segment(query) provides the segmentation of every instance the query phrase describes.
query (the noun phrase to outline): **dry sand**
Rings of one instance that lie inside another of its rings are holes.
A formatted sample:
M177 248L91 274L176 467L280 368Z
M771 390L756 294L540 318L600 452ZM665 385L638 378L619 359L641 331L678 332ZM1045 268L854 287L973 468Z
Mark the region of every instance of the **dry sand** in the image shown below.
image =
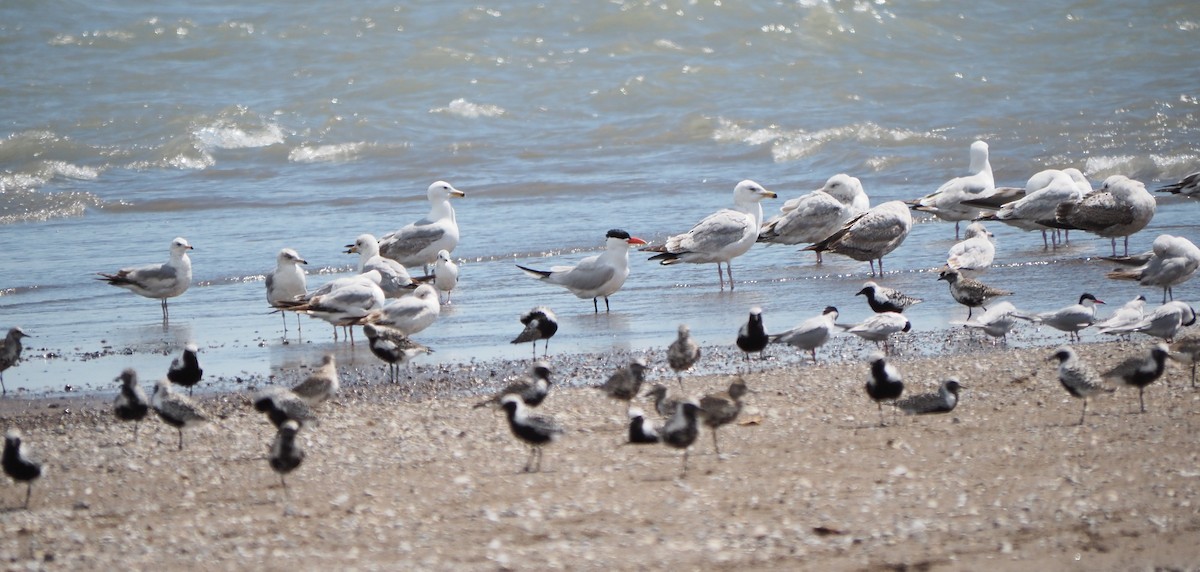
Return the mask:
M1174 364L1147 392L1147 413L1137 413L1137 392L1127 388L1095 399L1082 426L1077 425L1081 404L1061 390L1046 347L896 359L910 393L932 390L947 375L956 375L966 388L960 406L947 416L898 417L881 429L876 407L863 393L865 362L754 367L744 378L753 390L739 424L721 429L722 460L713 454L711 435L705 430L692 450L689 475L679 479L680 453L664 446L627 446L621 406L589 388L557 388L539 409L569 428L565 438L546 449L542 473L523 474L527 450L510 435L501 411L471 408L478 396L414 397L406 387L356 381L357 372L343 371L343 393L318 409L322 422L300 433L308 459L289 477L287 493L264 459L275 431L239 392L204 396L201 401L220 421L186 434L186 450L176 451L176 431L155 419L143 424L138 442L132 442L132 425L115 421L108 398L5 399L0 405L7 427L20 427L31 450L45 462L45 475L35 483L30 510L21 509L26 487L6 479L0 485L0 559L8 569L419 569L448 570L546 569L1085 570L1197 569L1200 553L1200 454L1195 431L1200 392L1190 386L1187 368ZM1077 346L1081 356L1099 370L1148 345L1143 341ZM686 377L688 394L723 390L729 376Z

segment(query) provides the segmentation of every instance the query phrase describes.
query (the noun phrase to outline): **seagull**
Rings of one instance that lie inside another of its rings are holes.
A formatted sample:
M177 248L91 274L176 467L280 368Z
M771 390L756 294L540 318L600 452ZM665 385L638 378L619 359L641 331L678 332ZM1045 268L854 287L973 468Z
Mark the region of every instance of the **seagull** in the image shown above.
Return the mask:
M251 400L255 410L265 413L269 421L277 428L281 427L285 422L291 421L303 426L316 422L316 417L306 401L301 398L289 389L272 385L256 393Z
M451 259L449 250L444 249L439 251L435 262L433 286L440 292L446 293L446 299L445 304L450 304L451 294L453 290L457 287L459 276L459 266Z
M669 345L667 353L668 364L677 375L677 380L681 389L683 388L682 377L682 372L690 370L699 359L701 355L701 350L698 344L691 338L689 327L685 324L680 324L677 330L677 338Z
M407 364L410 360L418 355L432 353L433 350L410 339L399 330L387 326L371 324L367 324L362 327L369 342L369 347L373 355L388 364L389 379L393 383L397 383L400 364Z
M921 303L923 300L903 293L897 290L884 286L879 285L872 281L867 281L856 295L861 295L865 297L871 309L876 313L891 312L901 313L909 307Z
M717 430L722 426L734 422L742 409L742 397L750 391L742 378L737 375L725 391L705 395L700 401L701 415L705 425L711 429L714 448L717 458L721 459L717 436Z
M1098 236L1110 238L1112 245L1112 255L1116 257L1116 237L1124 237L1125 252L1128 256L1128 237L1146 227L1154 216L1156 209L1156 201L1142 183L1121 175L1114 175L1107 178L1100 189L1076 201L1068 201L1059 205L1053 218L1041 222L1049 226L1071 230L1077 229L1086 231Z
M596 387L606 393L610 398L626 402L628 412L628 403L637 396L644 381L644 374L647 368L645 360L638 357L627 365L620 368L609 377L604 384Z
M1189 197L1193 197L1200 194L1200 172L1195 172L1187 175L1177 182L1163 186L1156 191L1161 192L1175 194L1180 194Z
M959 391L964 388L957 379L951 378L942 382L937 393L927 393L915 395L895 402L895 407L909 415L919 415L949 413L954 410L959 400Z
M328 353L323 356L321 366L310 373L308 377L290 390L312 407L336 395L340 387L335 358L332 353Z
M761 200L768 198L776 198L777 195L751 180L743 180L736 185L734 192L734 208L723 209L706 217L686 233L668 237L664 245L642 248L641 251L660 252L649 260L659 260L663 266L680 262L695 263L717 263L720 289L724 290L724 278L721 274L721 263L725 263L731 290L734 286L731 267L731 260L746 253L756 242L763 218Z
M21 342L21 338L32 337L19 327L13 327L8 330L5 338L0 341L0 387L5 395L7 393L6 386L3 385L3 372L19 363L23 347Z
M670 417L673 413L677 405L682 399L667 397L668 389L664 384L656 384L642 397L653 397L655 410L661 417Z
M1110 317L1105 320L1095 324L1101 333L1113 333L1106 330L1112 329L1121 330L1125 328L1133 327L1140 323L1144 316L1145 296L1139 295L1116 310ZM1128 331L1116 333L1130 333Z
M136 371L131 368L127 368L114 380L121 382L122 386L114 401L114 413L120 421L134 421L134 440L137 440L138 430L140 423L146 416L150 408L150 403L143 389L138 383Z
M1003 204L993 213L983 216L978 220L996 220L1017 228L1028 231L1042 231L1044 248L1049 248L1050 244L1047 240L1047 230L1058 230L1039 221L1053 220L1059 204L1078 200L1091 191L1090 185L1078 169L1071 168L1066 170L1053 169L1041 171L1030 178L1025 187L1026 193L1024 197Z
M265 281L268 303L275 308L279 308L290 305L307 295L306 275L301 265L306 265L307 261L291 248L283 248L277 255L277 264L275 269L270 273L266 275ZM286 315L281 314L284 321L285 335L287 330L287 325ZM298 329L300 328L299 315L297 314Z
M900 332L907 332L911 330L911 322L901 314L893 312L885 312L873 315L857 325L837 325L846 331L854 334L866 340L873 341L881 344L883 350L886 354L889 348L888 340L894 334Z
M1119 269L1109 272L1106 276L1113 279L1124 279L1135 280L1144 286L1157 286L1163 288L1163 303L1167 302L1169 297L1173 300L1173 287L1189 280L1200 266L1200 248L1186 238L1163 234L1154 239L1150 257L1135 269Z
M808 318L795 327L779 334L773 334L769 336L771 343L786 343L801 351L810 351L814 363L817 363L816 350L827 342L835 330L835 322L839 314L837 307L827 306L820 315Z
M550 378L551 372L549 365L543 361L537 361L531 366L527 375L511 383L491 397L475 404L474 408L500 404L503 398L508 395L517 395L527 407L535 407L541 404L548 395L551 388L552 382Z
M1179 301L1170 301L1156 308L1153 312L1144 316L1140 322L1128 326L1116 327L1111 327L1100 330L1100 333L1119 333L1138 332L1164 339L1169 343L1173 340L1181 327L1193 325L1196 321L1196 315L1193 308L1185 302Z
M296 444L295 439L300 427L296 421L288 420L278 427L276 438L271 447L268 459L270 467L280 476L281 485L286 491L287 487L285 479L285 475L298 468L305 458L305 452Z
M868 261L871 267L872 275L876 275L875 260L879 261L879 275L883 274L882 258L893 251L905 240L912 228L912 217L907 206L902 201L889 201L875 207L849 220L841 228L822 240L803 249L819 252L828 251L844 255L859 261Z
M363 234L357 237L356 242L347 246L346 254L359 253L359 260L356 271L360 274L374 270L378 271L381 277L380 286L387 298L397 298L409 293L413 287L414 282L404 265L392 259L381 256L377 240L372 234Z
M416 288L412 295L392 300L382 307L371 311L358 321L363 324L371 324L389 326L401 331L405 336L411 336L424 330L434 323L440 315L440 306L439 297L434 287L425 283Z
M956 243L949 250L946 265L961 272L981 272L991 267L995 254L994 235L980 222L973 222L966 228L964 240Z
M882 402L887 401L895 402L903 392L904 386L901 375L895 367L886 361L885 355L881 352L874 352L870 358L870 376L865 385L865 389L869 397L878 404L880 419L880 427L885 426L882 410Z
M170 243L170 259L165 263L123 268L114 274L98 273L102 280L112 285L127 289L141 296L160 300L164 322L169 318L167 299L181 295L189 288L192 277L192 265L186 251L194 250L185 238L177 237Z
M955 239L959 240L959 222L967 220L971 220L979 216L979 208L962 205L964 201L987 198L996 192L993 174L989 159L989 147L984 141L974 141L970 147L970 174L949 180L932 193L914 201L912 209L932 214L943 220L955 222Z
M1080 297L1078 303L1055 310L1046 312L1042 312L1028 318L1033 322L1043 324L1068 333L1071 340L1079 340L1080 336L1078 332L1094 324L1096 320L1096 312L1095 305L1105 303L1089 293L1083 293Z
M1019 317L1024 317L1011 302L1003 301L994 305L980 316L963 322L950 322L954 324L959 324L967 328L981 330L990 337L999 338L1006 343L1006 335L1011 331Z
M748 362L750 353L758 352L760 356L760 360L763 359L763 353L770 340L765 330L762 317L762 310L759 306L750 309L748 321L739 328L736 344L744 353L744 357Z
M535 472L540 471L542 456L542 446L556 440L564 434L564 430L552 417L543 415L531 415L526 412L524 404L519 396L510 394L505 396L501 399L501 405L506 413L510 428L514 436L527 443L530 447L530 456L524 469L525 472Z
M177 429L179 433L178 449L183 450L183 429L209 421L209 416L201 407L186 396L172 392L170 381L164 378L157 381L151 400L151 404L162 420Z
M1171 356L1168 346L1161 341L1152 346L1148 354L1128 358L1102 375L1103 379L1116 381L1124 385L1137 387L1139 391L1139 398L1140 412L1145 413L1144 398L1144 389L1163 375L1166 367L1166 360Z
M335 340L337 336L336 326L348 327L357 324L371 313L383 307L386 302L385 295L378 282L380 275L376 270L352 277L335 279L329 288L323 287L314 292L308 300L297 305L286 308L291 311L301 312L323 320L334 326ZM350 337L353 343L352 330ZM406 297L395 301L407 299Z
M1050 356L1047 361L1059 360L1058 373L1059 380L1064 389L1072 396L1084 400L1079 425L1083 424L1086 413L1088 399L1092 396L1102 392L1111 393L1115 390L1104 387L1100 376L1088 366L1080 361L1074 350L1065 345L1058 348L1055 353Z
M548 270L537 270L520 265L516 266L529 275L549 283L564 287L581 299L592 298L594 306L594 311L598 313L598 298L604 298L606 305L606 312L609 311L609 296L620 290L629 274L628 259L628 250L634 245L646 244L644 240L632 236L626 231L619 229L611 229L606 234L605 252L584 258L576 266L556 266Z
M679 403L673 415L667 420L659 431L662 442L671 447L684 450L680 478L685 478L687 473L688 448L693 444L698 436L699 430L697 422L698 413L702 412L700 405L691 399Z
M956 302L968 307L968 319L971 318L973 308L980 307L987 309L985 305L991 298L1012 295L1012 292L991 287L977 280L963 276L955 269L945 269L939 275L938 280L944 280L948 282L951 295Z
M757 241L761 243L794 245L817 242L832 234L853 217L869 209L869 199L864 192L860 180L845 174L838 174L829 178L822 188L786 202L780 209L781 213L762 224ZM817 262L822 263L821 253L817 252Z
M27 482L27 494L23 508L28 509L32 491L32 482L41 476L42 470L41 463L28 457L25 451L21 450L22 440L20 432L15 429L10 429L6 434L4 451L0 462L6 474L17 481Z
M167 378L173 383L187 388L190 396L194 387L202 379L203 371L199 365L197 357L198 347L193 342L188 342L185 346L183 353L172 361L167 372Z
M451 198L465 197L465 193L455 188L447 182L438 181L431 184L427 190L427 197L431 207L427 216L391 233L385 235L379 239L380 255L397 261L406 267L423 265L426 275L430 264L434 263L440 249L452 252L459 242L459 232L454 209L450 203Z
M1196 374L1197 360L1200 359L1200 337L1191 336L1186 338L1175 340L1170 346L1172 351L1177 357L1177 361L1185 361L1191 363L1191 387L1196 388Z
M520 322L525 326L521 333L509 343L516 344L528 342L533 342L533 356L536 360L536 341L545 339L544 356L548 354L548 340L555 335L558 329L558 324L556 316L552 310L545 306L538 306L520 315Z
M635 407L630 409L628 413L630 420L628 436L628 442L632 444L648 444L660 442L658 429L650 422L646 420L643 410Z

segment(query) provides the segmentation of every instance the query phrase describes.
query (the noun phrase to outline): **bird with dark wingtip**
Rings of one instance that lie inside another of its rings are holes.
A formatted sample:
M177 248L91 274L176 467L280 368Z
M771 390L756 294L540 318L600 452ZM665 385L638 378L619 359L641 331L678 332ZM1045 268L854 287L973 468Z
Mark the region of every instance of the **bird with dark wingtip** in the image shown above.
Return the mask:
M540 472L543 453L542 446L555 441L563 435L565 431L552 417L545 415L536 415L527 413L523 402L519 395L511 394L504 396L501 400L501 406L505 410L511 432L530 447L530 456L524 468L525 472Z
M957 379L951 378L941 383L937 392L918 394L895 402L896 408L910 415L923 415L948 413L954 410L959 400L959 391L964 388Z
M981 307L986 311L986 303L992 298L1012 295L1012 292L992 287L974 279L963 276L957 271L952 269L945 269L939 275L938 280L948 281L950 292L954 300L968 308L968 320L972 315L973 308Z
M872 281L867 281L856 294L864 296L872 310L877 313L890 312L901 313L909 307L921 303L923 300L903 293L895 289L879 285Z
M251 399L253 407L258 411L265 413L269 421L277 428L281 427L286 421L293 421L302 427L316 422L316 417L307 403L289 389L283 387L271 386L258 391Z
M488 399L476 403L473 408L479 408L491 405L498 405L506 395L516 395L521 398L524 404L531 407L535 407L541 404L548 395L552 384L550 377L551 373L549 365L543 361L538 361L530 366L528 374L521 378L514 381Z
M1159 342L1150 348L1148 353L1131 357L1125 360L1102 375L1102 379L1114 380L1121 384L1138 388L1140 412L1145 413L1144 394L1145 388L1161 377L1166 370L1166 359L1172 359L1168 346L1164 342Z
M551 309L545 306L538 306L521 315L520 322L525 326L522 332L509 343L515 344L533 342L533 358L536 359L536 342L544 339L544 358L548 353L548 340L557 333L558 329L557 317Z
M11 429L6 433L3 455L0 461L5 473L16 481L27 483L27 493L23 508L28 509L31 497L33 481L40 477L42 473L41 463L28 457L26 452L22 450L22 440L20 432L15 429Z
M680 478L686 478L688 467L688 451L699 435L698 416L702 411L700 405L691 399L679 403L673 415L668 419L659 432L662 442L668 446L683 450L682 463Z
M866 394L876 403L879 410L880 422L881 427L886 426L882 410L882 402L889 401L894 404L903 393L904 385L900 373L892 364L888 363L883 353L875 351L870 358L870 376L865 385Z
M1114 389L1105 387L1100 376L1095 371L1080 360L1074 350L1067 346L1061 346L1047 358L1047 361L1059 360L1058 378L1063 388L1073 397L1081 399L1083 403L1079 425L1084 423L1089 398L1102 393L1113 393Z
M400 365L410 363L411 359L422 354L434 353L432 349L412 340L399 329L381 325L367 324L362 327L368 340L370 349L373 355L388 364L389 381L397 384Z
M160 379L156 384L151 399L151 405L163 421L177 429L179 434L178 449L183 451L183 429L204 423L209 420L209 416L201 407L186 396L174 393L170 383L167 379Z
M547 271L534 269L519 265L516 266L529 275L549 283L564 287L581 299L592 298L594 306L594 311L598 314L598 298L604 298L607 313L610 309L608 297L620 290L629 275L628 256L629 249L633 246L647 244L644 240L632 236L626 231L619 229L612 229L606 233L606 250L600 254L587 257L574 266L556 266Z

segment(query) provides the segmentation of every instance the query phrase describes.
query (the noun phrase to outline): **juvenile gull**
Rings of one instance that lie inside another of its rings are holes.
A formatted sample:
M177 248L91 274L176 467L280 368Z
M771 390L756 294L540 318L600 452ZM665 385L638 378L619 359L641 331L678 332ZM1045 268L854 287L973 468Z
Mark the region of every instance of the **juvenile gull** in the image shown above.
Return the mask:
M658 430L653 423L647 420L643 411L639 408L634 407L630 409L628 413L630 420L628 431L628 442L632 444L647 444L658 443L660 439Z
M286 491L287 487L285 479L285 475L298 468L305 458L305 452L296 443L295 439L300 427L296 421L288 420L279 426L276 437L271 447L268 459L270 467L280 476L281 485Z
M1003 301L995 304L981 315L964 322L951 321L952 324L960 324L967 328L980 330L992 338L999 338L1005 343L1007 334L1012 330L1018 318L1026 316L1017 310L1013 304L1007 301Z
M434 267L434 277L433 284L435 288L439 293L439 301L441 292L446 294L445 304L450 304L452 291L457 287L459 276L459 267L452 259L448 250L443 249L438 252Z
M177 237L170 243L170 259L165 263L123 268L114 274L98 273L102 280L112 285L127 289L141 296L160 300L163 318L165 322L169 316L167 299L183 294L189 288L192 277L192 265L186 251L194 249L183 237Z
M886 361L885 355L880 352L874 352L870 358L870 376L865 385L866 392L871 399L877 403L880 417L880 427L885 426L882 410L882 403L887 400L894 404L903 392L904 386L901 375L895 367Z
M173 383L187 388L190 396L192 394L194 386L198 384L202 377L204 371L200 368L197 356L198 348L196 344L188 342L180 356L172 360L167 373L167 378Z
M20 432L16 429L9 429L6 434L5 445L1 463L5 473L16 481L27 483L27 493L23 508L28 509L32 491L32 482L41 476L42 472L41 463L28 457L22 449L22 440Z
M781 213L762 224L757 241L761 243L794 245L814 243L831 235L850 219L866 211L871 206L859 179L845 174L838 174L829 178L822 188L786 202L780 209ZM822 263L821 252L816 252L817 262Z
M820 315L808 318L795 327L779 334L773 334L769 336L771 343L786 343L801 351L810 351L813 362L817 362L816 350L827 342L835 330L835 322L839 314L837 307L827 306Z
M322 359L322 364L297 385L290 390L312 407L336 395L340 387L335 358L332 353L326 353Z
M1180 194L1189 197L1193 197L1200 194L1200 172L1195 172L1187 175L1177 182L1166 185L1156 190L1160 192L1175 194Z
M950 378L940 384L938 392L934 393L927 393L915 395L895 402L895 407L909 415L919 415L949 413L954 410L959 400L959 391L964 388L956 378Z
M363 326L364 333L368 339L370 349L373 355L388 364L389 379L393 383L397 383L400 364L408 364L410 360L418 355L432 353L433 350L408 338L401 330L382 325L368 324Z
M404 265L392 259L381 256L377 240L372 234L363 234L357 237L355 243L348 245L346 253L350 254L355 253L359 254L359 260L357 270L359 274L377 270L381 276L379 285L387 298L397 298L409 293L414 286L413 280Z
M1112 255L1116 257L1116 237L1124 238L1124 254L1128 256L1128 237L1146 227L1154 216L1156 209L1156 202L1153 196L1146 191L1142 183L1121 175L1114 175L1107 178L1100 189L1078 200L1065 202L1059 205L1053 218L1042 222L1047 225L1070 230L1077 229L1111 239Z
M385 295L379 284L380 275L376 270L352 277L335 279L329 288L323 287L316 292L306 301L286 309L293 311L301 312L323 320L335 327L334 337L337 338L336 326L348 327L357 324L371 313L383 307L386 302Z
M1140 323L1144 316L1145 296L1139 295L1122 306L1106 319L1095 324L1101 333L1113 333L1109 330L1121 330L1127 328L1133 327ZM1127 331L1118 333L1131 333Z
M750 309L748 321L740 327L736 340L736 344L744 353L745 360L749 361L749 353L759 352L760 360L763 359L763 353L770 340L765 330L762 315L762 308L754 307Z
M632 399L638 396L642 386L647 365L644 359L638 357L626 366L618 368L602 385L596 387L613 399L626 402L626 413Z
M1090 367L1080 361L1073 349L1065 345L1058 348L1055 353L1050 356L1046 361L1059 360L1058 378L1063 388L1073 397L1084 400L1079 424L1082 425L1086 414L1087 404L1089 398L1100 393L1111 393L1115 390L1103 386L1101 377Z
M285 422L291 421L303 426L316 422L316 417L306 401L302 399L289 389L277 386L270 386L255 393L251 400L255 410L265 413L269 421L277 428L281 427Z
M934 192L914 201L912 209L932 214L943 220L955 222L955 239L959 240L959 222L975 219L980 213L979 207L964 205L964 201L986 198L995 193L996 189L992 170L989 159L989 147L984 141L974 141L970 147L970 162L968 175L952 179L943 184Z
M673 413L677 405L682 399L667 396L668 392L668 388L662 384L656 384L642 397L653 397L655 410L658 415L662 417L670 417Z
M530 456L524 468L524 472L536 472L540 470L543 453L542 448L545 444L553 442L564 434L563 429L551 416L530 414L525 411L525 406L519 396L510 394L501 398L501 406L505 411L512 434L530 446Z
M644 248L640 250L660 253L649 259L658 260L663 266L680 262L693 263L717 263L720 289L724 290L724 277L721 273L721 264L725 263L731 291L734 287L731 266L732 259L746 253L756 242L763 218L761 201L766 198L774 198L778 196L752 180L743 180L736 185L734 192L734 208L723 209L704 218L687 232L669 237L663 245Z
M171 388L171 383L165 378L157 381L151 400L151 405L163 421L177 429L179 433L178 449L183 450L183 429L204 423L209 420L209 416L201 407L186 396L174 393Z
M889 339L893 334L911 331L911 322L903 315L892 311L872 315L862 322L856 325L838 325L848 332L867 340L876 342L880 344L885 354L889 352Z
M450 198L465 197L466 194L443 181L436 181L427 188L427 198L430 204L430 210L427 216L412 223L379 239L380 255L398 262L406 267L423 266L428 275L428 266L435 262L438 252L442 249L452 253L459 241L459 232L454 209L450 202Z
M1025 187L1026 193L1024 197L1000 205L996 212L983 216L978 220L996 220L1023 230L1042 232L1044 248L1050 248L1050 243L1047 239L1047 230L1054 230L1050 238L1056 237L1058 230L1039 221L1053 220L1058 207L1061 203L1080 200L1085 194L1091 191L1090 184L1077 169L1072 168L1064 170L1052 169L1039 172L1031 177ZM974 202L969 202L972 206L976 206ZM1058 239L1054 239L1055 247Z
M902 244L911 230L913 222L908 208L902 201L889 201L875 207L851 219L831 235L803 249L819 252L829 251L847 256L855 260L869 262L873 276L876 275L875 260L879 262L878 274L883 275L882 259Z
M991 299L997 297L1012 295L1012 292L992 287L974 279L963 276L956 270L946 269L939 274L938 280L943 280L948 282L951 295L956 302L968 307L968 320L972 315L973 308L982 307L986 310L985 304Z
M689 327L685 324L680 324L677 330L677 338L669 345L667 353L668 364L677 375L677 380L681 389L683 388L682 372L690 370L699 359L701 355L701 350L698 344L691 338Z
M692 400L687 400L678 404L674 413L666 422L659 431L662 442L668 446L683 450L682 465L680 478L685 478L687 474L688 449L695 441L698 436L699 430L697 416L702 411L699 404Z
M138 382L138 378L135 369L127 368L114 380L121 382L122 386L114 401L114 414L120 421L134 421L134 440L137 440L139 424L149 412L150 403L144 391Z
M7 392L6 387L3 382L3 372L19 363L23 348L21 339L27 337L32 337L19 327L13 327L8 330L6 337L0 341L0 387L5 395Z
M750 391L742 378L738 376L731 383L726 391L719 392L706 395L700 400L701 414L704 424L710 428L712 434L714 449L719 461L721 453L718 445L717 434L719 427L734 422L742 409L742 397Z
M978 273L990 268L995 256L995 246L993 242L994 235L980 222L972 222L966 230L964 239L952 246L948 252L946 265L961 272L973 272Z
M876 313L891 312L901 313L909 307L921 303L922 299L916 298L889 287L879 285L872 281L866 281L861 290L856 293L865 297L871 309Z
M1166 340L1168 343L1172 341L1182 327L1194 325L1196 321L1196 314L1190 305L1181 301L1171 301L1156 308L1150 313L1144 316L1141 321L1131 325L1118 327L1109 327L1099 331L1102 333L1120 333L1135 332L1142 333Z
M545 306L538 306L521 315L519 320L526 327L510 343L515 344L532 342L533 348L533 356L536 360L536 342L544 339L544 356L548 354L548 340L555 335L558 329L558 324L556 316L552 310Z
M283 248L277 255L277 264L275 269L270 273L266 275L265 282L268 303L274 308L280 308L294 305L299 300L307 295L306 274L301 265L306 265L307 261L291 248ZM286 314L281 313L284 323L284 330L286 335L287 327ZM298 329L300 329L300 321L298 313L296 316Z
M1144 286L1162 287L1163 292L1163 303L1167 303L1169 297L1173 300L1173 287L1189 280L1200 266L1200 248L1186 238L1163 234L1156 238L1153 243L1150 257L1135 269L1117 269L1106 274L1107 278L1134 280Z
M1078 303L1055 310L1039 313L1028 318L1037 323L1043 324L1068 333L1071 340L1079 340L1080 336L1078 332L1094 324L1096 320L1096 312L1095 305L1105 303L1089 293L1083 293L1080 297Z
M519 265L517 267L529 275L548 283L564 287L580 299L593 299L594 311L598 313L598 298L603 298L606 303L606 311L610 310L608 297L620 290L629 275L628 256L629 249L633 246L647 244L644 240L632 236L626 231L619 229L611 229L606 234L605 249L602 253L584 258L574 266L555 266L548 270L538 270Z
M440 315L440 304L438 294L431 285L423 284L415 289L412 295L392 300L382 307L371 311L359 321L362 323L389 326L402 332L407 336L411 336L424 330L434 323Z
M1137 387L1139 391L1139 398L1140 412L1145 413L1144 398L1144 391L1146 387L1161 377L1166 369L1166 360L1170 357L1169 348L1164 342L1158 342L1145 354L1128 358L1100 376L1106 380L1113 380L1123 385Z
M517 395L526 406L535 407L541 404L548 395L551 388L552 382L550 378L551 372L549 365L543 361L538 361L530 366L528 374L521 378L514 381L489 398L475 404L474 408L500 404L503 398L508 395Z

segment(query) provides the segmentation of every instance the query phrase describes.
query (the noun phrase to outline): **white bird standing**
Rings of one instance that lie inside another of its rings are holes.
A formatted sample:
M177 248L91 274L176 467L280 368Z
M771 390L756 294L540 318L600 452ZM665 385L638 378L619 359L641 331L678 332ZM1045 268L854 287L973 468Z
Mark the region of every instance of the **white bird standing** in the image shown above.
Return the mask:
M453 290L457 287L459 278L459 266L452 260L448 250L442 249L438 253L434 268L434 277L433 284L435 288L439 293L439 301L440 299L440 293L445 293L446 297L445 304L450 304L451 295Z
M519 265L516 266L529 275L549 283L564 287L581 299L592 298L594 306L594 311L598 313L598 298L604 298L606 303L606 311L610 311L608 297L620 290L629 275L628 252L633 245L643 245L647 242L620 229L611 229L606 234L605 249L602 253L584 258L575 266L554 266L548 271L534 269Z
M1083 293L1080 297L1078 303L1052 311L1042 312L1027 318L1034 322L1043 324L1068 333L1070 340L1079 340L1080 336L1078 332L1096 323L1096 310L1095 305L1106 303L1089 293Z
M1013 328L1020 314L1012 303L1007 301L1002 301L987 309L981 316L962 322L950 322L960 324L968 328L977 329L994 338L999 338L1006 343L1006 336Z
M903 314L892 312L883 312L871 316L857 325L838 325L848 332L870 341L875 341L881 345L886 355L889 349L889 339L894 333L911 331L911 323Z
M379 272L381 280L379 285L387 298L397 298L407 294L411 291L413 280L404 265L394 260L381 256L377 240L372 234L363 234L358 236L354 244L347 245L347 254L358 253L359 257L357 272L361 274L374 270Z
M303 297L307 295L306 276L305 272L301 265L306 265L307 261L300 256L297 251L290 248L283 248L278 252L276 268L270 273L266 275L265 282L268 303L275 308L282 308L286 306L294 305ZM287 329L286 314L282 314L286 335ZM297 313L297 324L299 330L301 324Z
M440 306L439 297L433 286L426 284L419 285L412 295L392 300L381 308L373 310L359 321L363 324L372 324L389 326L398 330L407 336L411 336L427 328L435 322L440 315Z
M1017 228L1028 231L1042 231L1044 248L1050 248L1050 243L1047 239L1047 230L1056 229L1040 222L1054 219L1058 206L1066 202L1079 200L1087 193L1091 191L1090 185L1077 169L1072 168L1067 170L1050 169L1042 171L1032 176L1026 184L1026 193L1024 197L1001 205L995 213L981 217L981 220L996 220Z
M763 218L761 201L766 198L774 198L778 196L752 180L742 180L734 189L734 208L723 209L706 217L685 233L668 237L663 245L647 247L640 250L659 253L649 260L659 260L663 266L680 262L693 263L717 263L720 287L724 290L724 277L721 273L721 264L725 263L731 290L734 286L731 267L731 260L746 253L756 242Z
M165 263L123 268L114 274L98 273L101 278L109 284L129 290L141 296L160 300L164 323L169 317L167 298L180 296L189 288L192 277L192 266L187 251L194 249L185 238L177 237L170 243L170 259Z
M959 239L959 222L977 218L980 214L980 208L961 204L965 201L987 198L996 192L995 183L989 159L989 147L984 141L974 141L970 147L970 158L969 175L952 179L943 184L934 192L916 200L912 209L932 214L943 220L955 222L955 239Z
M1113 279L1124 279L1135 280L1144 286L1155 286L1163 288L1163 303L1167 302L1169 297L1173 300L1173 287L1189 280L1200 266L1200 248L1186 238L1163 234L1156 238L1152 245L1151 255L1145 263L1135 269L1120 269L1109 272L1106 276Z
M435 262L438 252L442 249L452 253L459 241L459 230L454 209L450 202L450 198L465 197L465 193L455 188L447 182L438 181L431 184L427 190L427 198L431 207L427 216L380 238L379 245L381 255L397 261L407 267L422 265L427 275L429 265Z
M990 267L994 259L995 253L994 236L981 222L972 222L965 231L965 238L951 247L948 252L947 265L952 268L961 272L972 273L982 272Z
M869 200L857 178L844 174L838 174L829 178L822 188L788 201L780 209L781 213L762 224L757 241L762 243L791 245L814 243L834 233L849 220L870 208ZM821 252L817 252L817 263L822 262Z
M835 322L839 314L836 307L827 306L820 315L808 318L795 327L787 331L769 336L771 343L786 343L802 351L809 351L814 363L817 363L816 350L827 342L835 330Z
M337 337L336 326L348 327L357 324L367 316L383 307L386 301L385 295L378 283L379 272L374 271L352 277L335 280L336 284L325 293L312 295L307 302L286 309L293 311L302 312L325 321L335 326L335 340ZM406 297L395 301L407 299ZM351 330L351 342L353 338Z
M1122 175L1114 175L1107 178L1100 189L1076 201L1068 201L1059 205L1053 218L1042 222L1046 225L1069 230L1077 229L1111 239L1112 255L1116 257L1116 237L1124 237L1124 254L1128 256L1128 237L1146 227L1154 216L1157 202L1141 183Z
M875 273L875 261L879 260L879 275L883 273L882 258L896 249L906 238L911 230L913 222L909 209L902 201L889 201L875 207L851 219L836 232L817 243L802 249L820 252L828 251L844 255L859 261L869 261L873 277Z

